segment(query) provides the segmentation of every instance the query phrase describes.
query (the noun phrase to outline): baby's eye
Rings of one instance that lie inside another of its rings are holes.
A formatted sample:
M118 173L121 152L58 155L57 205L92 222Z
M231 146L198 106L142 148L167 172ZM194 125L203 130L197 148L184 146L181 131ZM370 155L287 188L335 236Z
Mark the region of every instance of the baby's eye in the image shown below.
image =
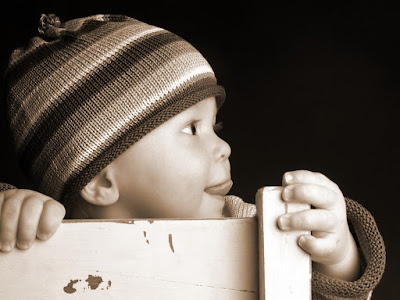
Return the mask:
M183 132L187 134L194 135L196 135L197 132L196 125L195 123L191 123L189 124L182 129Z
M214 132L216 133L220 132L223 128L223 126L222 122L219 122L213 126Z

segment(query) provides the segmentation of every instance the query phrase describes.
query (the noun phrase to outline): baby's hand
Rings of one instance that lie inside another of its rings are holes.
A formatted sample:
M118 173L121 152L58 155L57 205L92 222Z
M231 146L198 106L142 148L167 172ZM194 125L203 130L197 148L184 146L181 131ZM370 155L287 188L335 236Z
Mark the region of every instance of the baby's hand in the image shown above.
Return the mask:
M347 222L345 200L339 187L325 176L323 174L302 170L285 173L283 177L283 186L282 197L284 201L293 202L309 203L314 208L294 213L289 213L279 217L278 224L282 230L304 230L311 231L313 235L307 235L299 237L299 243L300 247L310 254L314 263L313 268L327 275L349 281L357 279L359 275L359 258L357 248Z
M62 204L40 193L30 190L14 189L0 192L0 249L4 252L9 252L16 246L21 249L29 249L37 236L40 240L46 240L52 236L58 228L65 215L65 209Z

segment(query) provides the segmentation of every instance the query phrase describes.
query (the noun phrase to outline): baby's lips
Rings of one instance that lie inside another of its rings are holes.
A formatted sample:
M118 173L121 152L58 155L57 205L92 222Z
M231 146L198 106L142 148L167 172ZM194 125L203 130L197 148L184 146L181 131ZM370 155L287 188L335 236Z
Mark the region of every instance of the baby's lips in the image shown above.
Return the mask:
M205 191L207 193L213 195L219 195L223 196L227 194L230 190L232 188L233 182L234 181L230 180L230 179L220 184L206 188Z

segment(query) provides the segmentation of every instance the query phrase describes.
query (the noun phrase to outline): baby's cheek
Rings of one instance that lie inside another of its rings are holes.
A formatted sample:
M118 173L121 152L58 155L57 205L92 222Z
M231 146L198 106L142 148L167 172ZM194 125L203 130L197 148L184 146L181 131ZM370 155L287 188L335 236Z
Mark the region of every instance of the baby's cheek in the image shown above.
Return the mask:
M178 184L180 183L175 182L173 186L171 184L168 189L165 189L163 193L157 193L154 198L147 199L152 202L152 209L158 212L159 217L180 218L194 218L199 210L202 202L200 188L195 185Z
M179 208L180 210L185 212L185 216L183 217L197 217L197 216L202 209L203 203L204 205L204 201L203 197L204 191L201 187L196 185L192 185L192 186L188 188L183 196L183 198Z

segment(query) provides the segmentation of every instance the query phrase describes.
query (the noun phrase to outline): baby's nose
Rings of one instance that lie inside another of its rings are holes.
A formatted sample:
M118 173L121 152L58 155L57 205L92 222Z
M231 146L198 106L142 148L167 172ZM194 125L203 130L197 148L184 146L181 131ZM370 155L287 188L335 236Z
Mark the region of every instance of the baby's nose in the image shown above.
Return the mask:
M231 148L229 144L218 136L216 136L217 139L215 147L215 153L218 159L220 158L223 159L228 159L231 154Z

